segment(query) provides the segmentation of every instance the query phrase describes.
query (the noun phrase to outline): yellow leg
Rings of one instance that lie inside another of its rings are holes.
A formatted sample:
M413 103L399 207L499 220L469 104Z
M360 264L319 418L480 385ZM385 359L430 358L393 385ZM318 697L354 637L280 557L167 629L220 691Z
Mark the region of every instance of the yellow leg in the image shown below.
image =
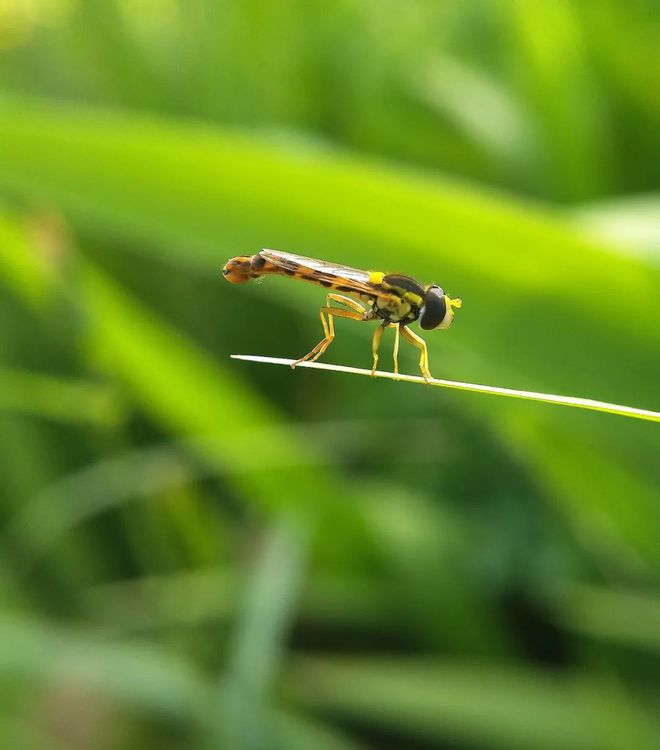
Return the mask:
M399 373L399 367L398 360L400 337L400 325L396 324L394 325L395 331L395 337L393 353L394 371L395 375Z
M346 296L333 293L328 293L326 299L326 304L329 308L332 301L342 304L354 311L362 313L366 312L368 309L358 302Z
M422 338L405 326L401 326L401 333L406 340L414 346L419 349L421 353L420 358L419 365L423 376L426 381L433 379L429 369L428 351L426 343Z
M305 361L313 362L320 358L332 342L335 335L333 317L340 317L360 321L368 320L367 313L364 308L360 308L360 312L349 310L343 310L333 307L321 307L320 314L324 332L324 338L306 355L292 364L292 368ZM339 295L331 295L334 297Z
M381 325L379 325L374 334L372 342L373 364L371 373L372 377L375 377L378 361L379 357L378 352L382 338L385 328Z
M366 308L356 301L343 295L339 295L334 293L328 293L326 297L326 311L332 309L331 302L336 302L342 304L363 316L367 313ZM333 339L335 334L334 329L333 313L329 313L327 323L328 330L327 331L323 317L323 309L321 315L322 322L324 326L325 337L324 341L329 338L329 340L319 355L310 361L318 359L327 348ZM350 317L344 316L337 312L338 317Z

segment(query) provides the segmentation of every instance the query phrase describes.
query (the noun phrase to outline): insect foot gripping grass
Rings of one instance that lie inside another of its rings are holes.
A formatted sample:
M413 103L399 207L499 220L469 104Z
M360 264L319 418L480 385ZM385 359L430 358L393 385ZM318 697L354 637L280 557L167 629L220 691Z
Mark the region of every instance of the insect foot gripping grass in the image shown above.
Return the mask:
M224 265L223 274L230 283L239 284L268 275L278 275L311 282L327 289L326 304L320 311L324 337L311 351L301 358L290 363L293 368L306 362L316 362L326 351L335 337L334 318L339 317L364 322L374 321L378 323L372 342L373 365L370 375L376 376L380 345L385 328L393 328L395 333L394 354L394 374L398 375L398 357L400 336L420 351L419 365L424 381L432 382L426 341L408 327L417 320L423 330L448 329L454 320L454 310L461 307L462 301L447 294L436 284L424 284L406 275L363 270L275 250L263 249L257 255L234 257Z
M430 379L414 376L342 366L311 362L301 362L300 366L310 368L389 379L472 392L488 394L560 405L603 412L655 422L660 422L660 412L583 398L550 394L440 379ZM297 364L294 360L250 355L232 355L233 359L280 365L288 365Z

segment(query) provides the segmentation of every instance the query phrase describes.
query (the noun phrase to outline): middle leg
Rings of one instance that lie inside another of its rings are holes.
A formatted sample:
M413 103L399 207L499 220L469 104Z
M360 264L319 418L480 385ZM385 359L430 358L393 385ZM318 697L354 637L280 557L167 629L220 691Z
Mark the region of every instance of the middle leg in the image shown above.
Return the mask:
M400 324L394 324L395 332L395 338L393 351L394 373L398 375L399 371L399 365L398 360L400 337Z
M382 339L385 328L387 324L384 325L380 324L374 333L372 344L373 363L371 372L371 376L374 377L376 376L376 371L379 358L379 354L378 353Z

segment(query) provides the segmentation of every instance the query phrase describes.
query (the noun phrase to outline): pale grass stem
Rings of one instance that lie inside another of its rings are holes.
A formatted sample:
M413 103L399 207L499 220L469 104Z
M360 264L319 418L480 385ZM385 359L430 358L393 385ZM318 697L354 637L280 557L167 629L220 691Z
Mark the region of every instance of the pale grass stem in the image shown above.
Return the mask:
M465 391L475 392L535 401L592 410L655 422L660 422L660 412L599 401L590 399L491 386L440 379L433 379L426 381L422 377L381 371L376 371L374 377ZM371 370L350 367L316 362L301 362L296 367L331 371L372 377ZM233 359L288 366L294 365L295 360L251 355L232 355Z

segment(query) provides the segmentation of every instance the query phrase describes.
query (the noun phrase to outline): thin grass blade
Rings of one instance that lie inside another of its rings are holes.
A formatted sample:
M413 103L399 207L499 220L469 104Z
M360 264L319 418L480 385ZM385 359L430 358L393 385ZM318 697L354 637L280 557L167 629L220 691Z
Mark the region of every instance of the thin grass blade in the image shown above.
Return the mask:
M651 421L660 422L660 412L610 403L584 398L544 393L440 379L425 380L421 377L382 371L375 371L374 377L429 385L447 388L542 402L598 411ZM370 370L316 362L302 362L295 366L368 376L373 376ZM231 355L233 359L273 364L293 366L296 360L248 355Z

